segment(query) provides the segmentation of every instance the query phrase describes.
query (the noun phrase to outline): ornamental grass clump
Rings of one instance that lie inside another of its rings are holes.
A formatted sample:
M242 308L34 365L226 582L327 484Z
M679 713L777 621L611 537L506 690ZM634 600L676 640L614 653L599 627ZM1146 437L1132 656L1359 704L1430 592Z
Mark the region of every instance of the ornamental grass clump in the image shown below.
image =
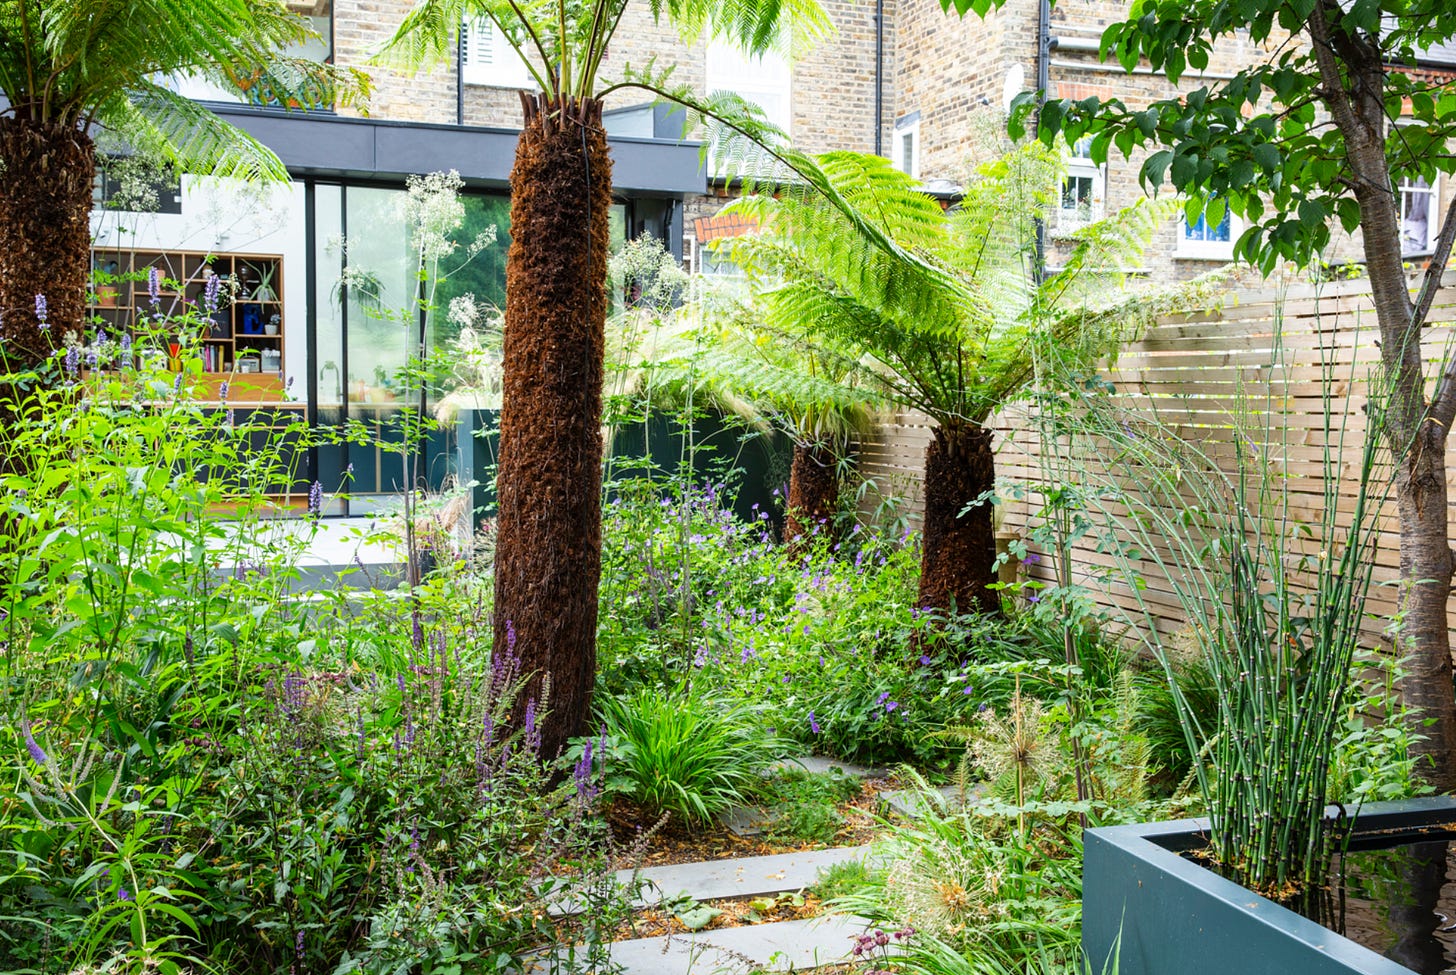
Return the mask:
M763 772L784 753L784 741L772 730L762 726L759 710L747 704L703 693L665 694L645 689L629 697L608 699L601 708L605 731L608 764L612 771L607 781L609 791L637 803L650 816L669 814L675 821L691 826L702 825L734 804L744 803L763 782Z
M1064 454L1087 489L1081 492L1090 529L1081 544L1111 554L1128 585L1126 591L1145 620L1138 633L1165 667L1211 822L1211 857L1226 874L1255 889L1281 894L1321 882L1340 826L1326 817L1327 783L1343 720L1378 543L1377 517L1388 492L1388 456L1378 439L1350 429L1360 413L1334 396L1333 366L1323 365L1323 413L1314 432L1320 441L1323 505L1310 522L1298 521L1287 473L1290 433L1280 423L1285 401L1272 382L1262 397L1245 397L1224 424L1210 427L1198 443L1188 441L1148 412L1123 406L1100 385L1068 381L1061 401L1044 405L1040 421L1071 447ZM1187 699L1172 650L1164 647L1143 574L1155 571L1170 582L1217 697L1212 728ZM1380 376L1366 383L1365 423L1378 430L1386 396ZM1344 479L1342 456L1351 440L1362 440L1355 476ZM1284 361L1276 332L1274 362Z

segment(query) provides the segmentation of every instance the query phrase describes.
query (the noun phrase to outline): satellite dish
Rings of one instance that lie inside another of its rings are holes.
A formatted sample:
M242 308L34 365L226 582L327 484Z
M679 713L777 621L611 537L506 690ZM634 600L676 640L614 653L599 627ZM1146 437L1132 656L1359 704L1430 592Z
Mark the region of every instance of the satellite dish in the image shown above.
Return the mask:
M1007 72L1003 83L1002 102L1003 111L1009 112L1015 97L1024 90L1025 78L1024 66L1018 63L1013 65Z

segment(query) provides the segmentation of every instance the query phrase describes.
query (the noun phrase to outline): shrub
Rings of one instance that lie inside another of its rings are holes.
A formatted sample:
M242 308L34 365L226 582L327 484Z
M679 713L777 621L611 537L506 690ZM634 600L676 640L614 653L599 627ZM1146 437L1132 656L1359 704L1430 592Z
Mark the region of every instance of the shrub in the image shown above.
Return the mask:
M836 899L832 905L888 928L910 927L915 932L904 953L893 959L898 971L936 975L942 971L937 958L946 952L988 967L999 965L1011 971L1023 971L1028 960L1043 952L1061 966L1076 956L1080 938L1081 843L1078 829L1050 816L1001 806L984 813L973 807L945 808L938 792L922 787L924 813L916 822L893 825L871 861L881 865L858 890ZM1017 814L1026 814L1026 826L1018 826Z
M0 775L18 786L0 806L0 970L63 973L99 965L126 971L224 970L237 973L442 971L503 967L556 938L547 898L591 896L586 945L599 943L615 921L616 887L594 885L608 866L592 803L600 788L598 760L590 756L554 787L535 754L532 726L505 731L520 680L512 660L486 658L488 605L443 574L405 600L386 593L320 603L287 594L301 538L256 521L240 532L216 517L219 509L247 516L294 483L285 452L267 437L271 419L202 408L187 396L196 361L177 374L153 371L140 354L126 362L117 343L95 340L119 368L67 386L35 392L32 412L8 415L0 434L8 489L0 495L0 629ZM542 876L569 872L581 887L539 886Z

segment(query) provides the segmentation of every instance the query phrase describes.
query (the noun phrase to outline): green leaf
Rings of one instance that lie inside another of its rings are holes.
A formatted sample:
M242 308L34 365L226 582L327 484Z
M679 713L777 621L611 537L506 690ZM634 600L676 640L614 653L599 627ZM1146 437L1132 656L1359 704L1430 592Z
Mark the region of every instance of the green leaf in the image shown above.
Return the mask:
M1297 210L1299 221L1305 229L1310 230L1324 225L1327 215L1326 207L1316 201L1307 199L1301 201L1298 205Z
M1165 180L1167 170L1173 159L1173 150L1164 149L1151 154L1142 166L1141 181L1150 185L1155 192Z
M1262 143L1255 146L1252 150L1251 155L1254 163L1267 172L1273 171L1279 168L1281 164L1281 156L1277 147L1268 143Z
M678 918L688 930L693 931L701 930L709 925L717 917L724 913L719 909L704 905L699 906L677 915Z

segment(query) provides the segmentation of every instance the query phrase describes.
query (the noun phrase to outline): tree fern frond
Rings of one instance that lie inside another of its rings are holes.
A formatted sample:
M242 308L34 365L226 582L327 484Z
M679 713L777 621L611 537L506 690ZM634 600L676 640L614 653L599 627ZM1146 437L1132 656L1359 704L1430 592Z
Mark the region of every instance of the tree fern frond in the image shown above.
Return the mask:
M98 114L116 134L139 150L163 160L179 172L249 180L257 179L286 180L290 177L285 166L272 151L248 134L226 122L195 101L147 81L130 99L122 92L104 104Z
M563 44L555 15L556 5L550 0L417 0L393 35L373 53L372 60L380 65L408 72L451 61L455 56L462 26L469 20L485 18L498 29L509 47L521 57L536 84L544 91L556 92L555 79L548 66L558 63Z
M749 55L759 55L773 49L794 57L831 36L834 29L832 21L817 0L651 0L654 16L660 19L665 15L677 26L684 40L691 42L704 35L732 43Z

